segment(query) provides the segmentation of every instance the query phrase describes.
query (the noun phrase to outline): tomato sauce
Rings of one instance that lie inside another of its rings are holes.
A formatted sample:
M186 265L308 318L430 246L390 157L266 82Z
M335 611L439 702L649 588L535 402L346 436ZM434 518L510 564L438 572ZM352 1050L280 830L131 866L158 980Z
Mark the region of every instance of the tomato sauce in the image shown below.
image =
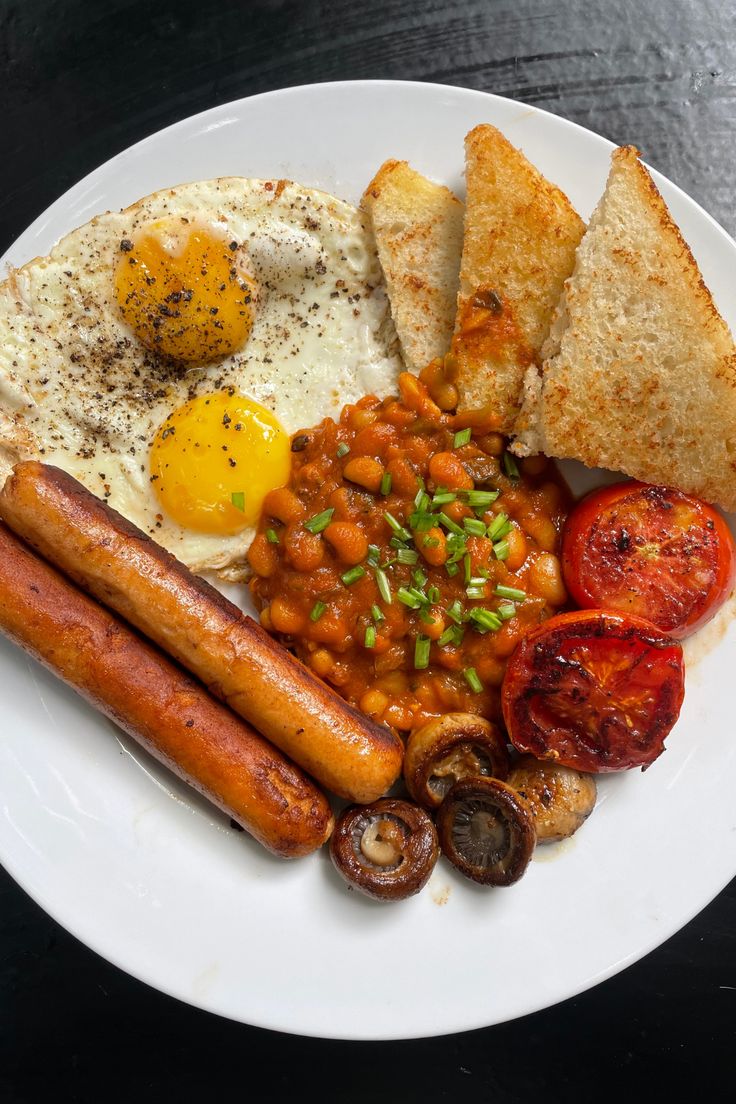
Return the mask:
M500 719L500 688L507 660L520 638L563 606L567 599L558 556L560 533L570 499L552 463L541 456L517 462L505 449L503 437L481 425L463 427L461 418L441 411L423 381L405 373L399 379L400 397L381 400L371 396L344 408L338 423L330 419L293 437L291 482L267 495L258 533L248 554L253 573L250 585L264 627L280 636L304 662L348 700L379 721L405 732L448 711L465 711Z
M529 365L533 359L533 352L525 343L520 329L508 304L504 304L496 292L490 287L480 286L465 303L460 312L458 331L453 339L453 349L449 358L445 358L445 369L451 379L453 374L453 363L458 354L467 357L471 363L481 363L485 360L512 362L521 365Z

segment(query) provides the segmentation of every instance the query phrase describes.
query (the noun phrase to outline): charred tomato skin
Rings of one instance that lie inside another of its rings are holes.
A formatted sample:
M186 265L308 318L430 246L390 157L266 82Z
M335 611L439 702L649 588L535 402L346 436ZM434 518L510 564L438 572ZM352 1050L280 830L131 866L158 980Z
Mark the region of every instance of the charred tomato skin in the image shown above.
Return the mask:
M591 492L578 503L568 517L563 531L561 560L565 584L575 603L584 608L610 608L645 618L676 639L685 638L709 620L728 597L736 582L736 543L722 515L707 503L674 489L627 480Z
M502 709L510 741L518 751L589 773L600 773L649 766L664 750L664 740L678 718L684 695L684 663L681 645L652 624L640 618L602 609L565 613L549 619L520 642L509 660L502 689Z

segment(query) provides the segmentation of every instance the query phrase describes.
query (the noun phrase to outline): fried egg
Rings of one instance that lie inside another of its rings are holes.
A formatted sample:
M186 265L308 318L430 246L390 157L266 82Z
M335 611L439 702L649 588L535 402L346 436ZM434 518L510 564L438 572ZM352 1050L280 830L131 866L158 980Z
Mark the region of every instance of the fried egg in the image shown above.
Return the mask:
M225 178L184 185L155 193L121 212L103 214L63 238L49 254L11 272L0 288L0 478L19 459L37 458L65 469L196 571L211 569L233 579L240 573L265 494L289 478L291 433L333 415L368 392L383 396L395 390L400 363L375 247L358 210L343 201L292 182Z

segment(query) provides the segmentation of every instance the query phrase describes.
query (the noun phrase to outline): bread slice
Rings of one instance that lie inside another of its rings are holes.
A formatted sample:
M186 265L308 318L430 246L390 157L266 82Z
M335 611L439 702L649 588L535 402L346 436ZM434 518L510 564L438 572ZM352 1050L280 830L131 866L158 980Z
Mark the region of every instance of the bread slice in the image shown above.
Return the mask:
M467 135L465 143L467 193L458 308L450 371L460 395L458 410L485 408L501 432L510 432L519 411L525 370L537 360L564 282L573 270L575 250L586 228L565 195L551 183L494 126L480 124Z
M539 451L561 458L574 458L589 466L618 470L646 482L670 485L734 510L736 506L736 346L702 279L700 271L656 187L633 146L615 150L607 186L578 251L575 269L561 300L545 350L544 368L530 370L525 386L525 401L514 450L522 454Z
M455 319L463 229L463 205L449 189L427 179L403 161L389 160L382 165L364 193L361 204L369 217L376 240L379 258L385 275L393 319L406 366L417 374L429 361L448 353Z

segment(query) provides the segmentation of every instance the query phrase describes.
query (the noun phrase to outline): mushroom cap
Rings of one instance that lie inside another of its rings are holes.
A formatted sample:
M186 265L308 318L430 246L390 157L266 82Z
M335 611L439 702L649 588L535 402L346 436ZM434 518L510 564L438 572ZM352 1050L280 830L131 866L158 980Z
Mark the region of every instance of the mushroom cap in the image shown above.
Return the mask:
M404 760L404 777L407 788L413 799L430 810L438 809L451 786L460 780L469 777L490 776L505 779L509 769L509 758L505 740L498 727L482 717L472 713L449 713L430 721L410 734L407 742Z
M541 761L532 756L523 756L511 770L507 782L527 800L534 815L538 842L555 842L570 836L579 829L595 807L597 795L597 788L594 776L551 761Z
M528 866L536 841L534 815L528 803L517 791L498 779L487 777L477 777L459 781L452 787L442 803L437 815L437 827L442 850L451 863L467 877L480 884L491 886L508 886L519 880Z
M371 804L348 806L339 817L330 840L330 855L337 870L348 884L366 895L379 900L401 900L418 893L428 881L440 853L438 837L434 824L426 812L416 805L396 798L383 798Z

